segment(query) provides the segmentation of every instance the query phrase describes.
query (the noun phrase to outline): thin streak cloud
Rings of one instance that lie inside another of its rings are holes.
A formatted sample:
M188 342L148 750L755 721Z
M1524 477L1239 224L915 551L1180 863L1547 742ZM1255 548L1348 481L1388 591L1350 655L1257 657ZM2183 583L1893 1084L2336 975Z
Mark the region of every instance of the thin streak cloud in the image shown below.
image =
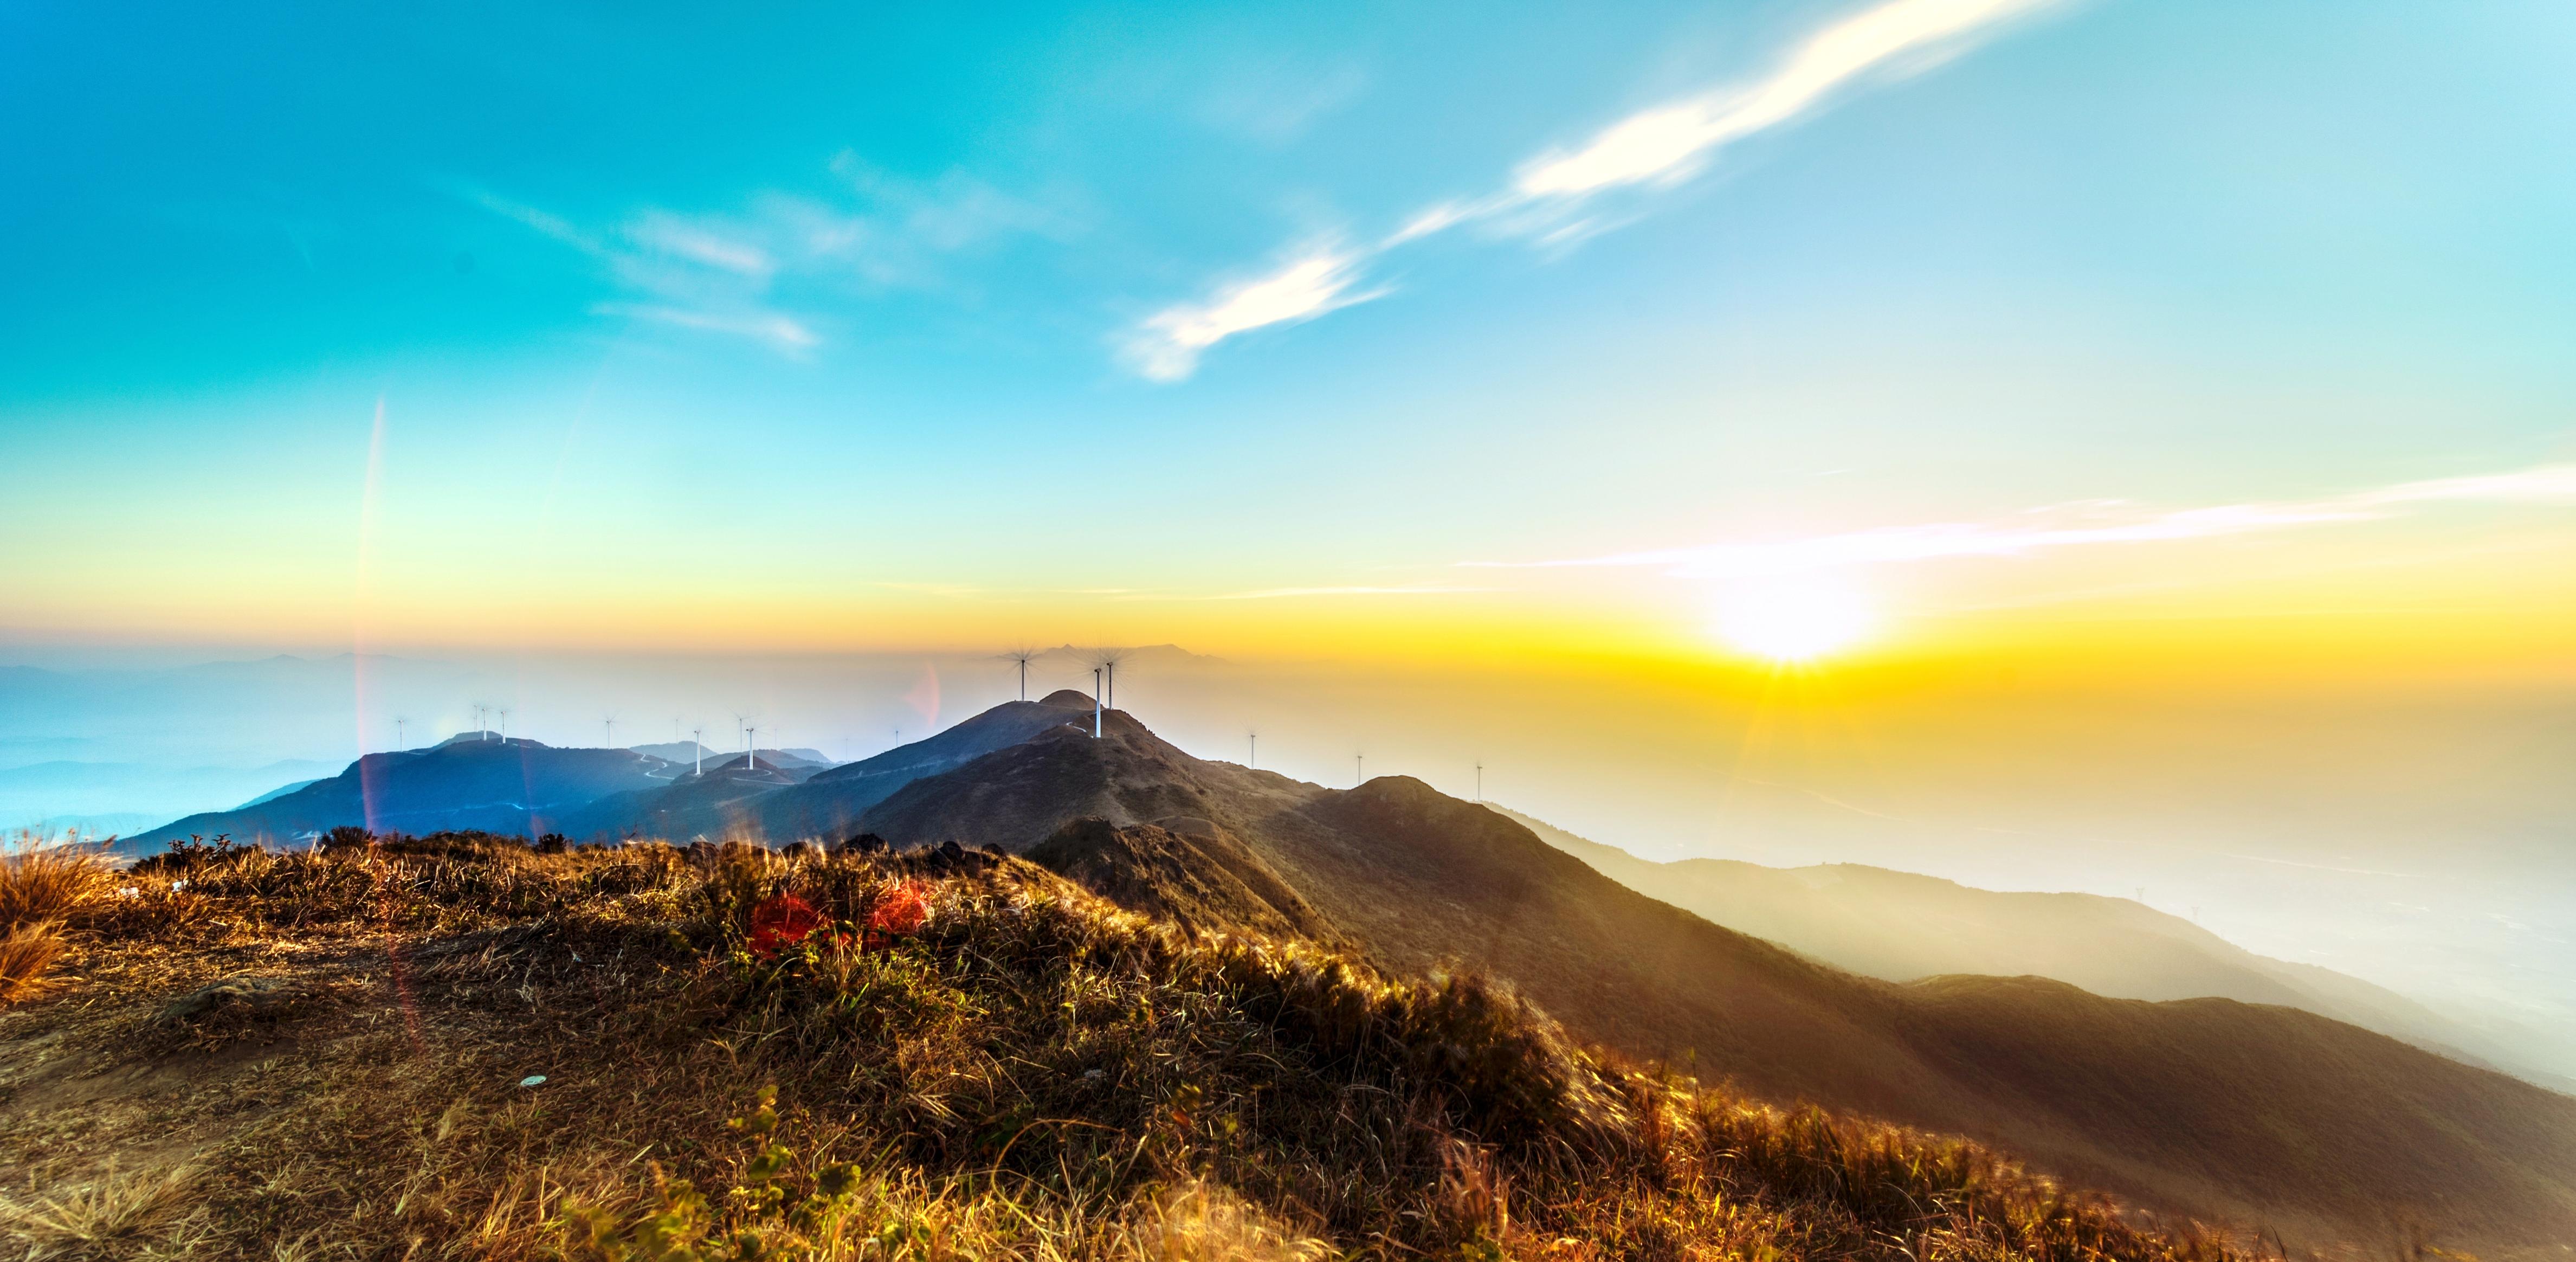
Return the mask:
M1139 375L1163 383L1192 376L1204 352L1231 336L1272 325L1301 322L1386 294L1383 288L1354 293L1366 264L1380 254L1465 225L1486 221L1506 234L1558 246L1605 229L1580 213L1584 202L1617 188L1678 185L1699 173L1723 145L1794 120L1822 105L1836 90L1868 75L1956 51L2013 17L2061 0L1890 0L1824 28L1801 44L1766 78L1643 110L1602 130L1575 149L1546 152L1521 165L1507 185L1481 198L1441 202L1409 215L1399 229L1363 251L1310 251L1269 276L1220 289L1206 301L1173 305L1142 321L1122 343L1122 355Z
M1307 321L1344 307L1382 297L1385 289L1352 294L1358 258L1333 248L1307 251L1270 274L1224 287L1204 303L1175 305L1145 320L1125 345L1126 356L1138 374L1160 383L1182 380L1193 374L1202 353L1224 339L1256 328Z
M651 304L601 303L590 308L595 315L627 317L695 330L729 334L763 341L784 352L802 352L820 344L818 335L788 316L756 311L730 315L692 309Z
M1327 596L1429 595L1470 593L1492 590L1487 588L1446 585L1411 585L1407 586L1330 586L1270 588L1203 596L1181 598L1208 601L1235 601Z
M1902 58L1947 44L2054 0L1896 0L1842 21L1814 35L1769 77L1745 88L1724 90L1643 111L1608 128L1574 151L1548 154L1523 166L1502 203L1550 198L1583 197L1624 185L1676 182L1696 173L1713 151L1727 143L1788 122L1816 107L1838 87Z
M1896 564L1957 558L2022 556L2067 547L2190 540L2388 518L2408 507L2441 503L2576 504L2576 464L2542 466L2499 474L2409 482L2306 501L2257 502L2127 515L2120 506L2099 504L2034 510L2005 521L1932 523L1887 527L1778 541L1713 544L1612 554L1598 557L1527 562L1468 561L1461 565L1489 568L1659 567L1683 578L1736 578L1800 573L1854 566Z

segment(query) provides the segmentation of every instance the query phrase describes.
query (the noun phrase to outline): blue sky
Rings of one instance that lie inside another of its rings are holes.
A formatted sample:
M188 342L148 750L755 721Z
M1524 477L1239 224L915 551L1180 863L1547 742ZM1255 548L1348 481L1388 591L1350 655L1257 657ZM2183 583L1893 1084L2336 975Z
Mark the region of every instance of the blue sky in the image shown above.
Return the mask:
M2162 512L2550 467L2576 457L2576 19L2564 6L2134 2L981 9L0 8L0 450L23 476L0 523L34 546L10 567L22 635L175 633L219 579L233 633L305 643L345 624L375 405L384 402L382 581L427 603L478 584L541 604L568 573L685 563L708 599L852 617L813 590L1010 592L1081 622L1100 590L1224 593L1480 586L1457 561L1604 555L2125 500ZM1625 119L1759 92L1819 40L1890 10L1954 20L1655 177L1549 203L1511 192ZM1174 360L1139 344L1301 259L1339 259L1337 303L1310 321L1255 328ZM1467 206L1465 223L1381 248L1428 207ZM115 594L159 583L197 595L190 614Z

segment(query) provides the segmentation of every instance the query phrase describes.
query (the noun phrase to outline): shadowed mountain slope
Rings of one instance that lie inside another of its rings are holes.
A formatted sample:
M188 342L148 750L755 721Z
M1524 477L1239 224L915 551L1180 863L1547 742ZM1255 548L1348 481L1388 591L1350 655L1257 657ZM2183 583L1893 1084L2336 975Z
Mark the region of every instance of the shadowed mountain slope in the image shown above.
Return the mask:
M119 843L118 850L141 854L192 835L230 834L235 840L285 842L342 825L416 834L447 830L477 830L533 836L556 830L563 816L605 795L657 786L674 774L673 764L628 750L550 747L530 739L452 740L431 748L366 755L336 776L237 810L195 814Z
M1250 849L1204 820L1177 817L1161 825L1116 825L1095 816L1068 823L1028 853L1029 858L1129 908L1169 920L1190 929L1296 937L1331 945L1338 937L1320 914Z
M711 761L703 772L693 773L682 767L680 774L664 785L609 795L565 812L559 830L572 837L637 836L686 840L699 837L723 837L751 832L757 802L796 784L815 772L813 765L798 763L782 766L768 761L765 754L756 767L742 754Z
M1659 864L1498 807L1537 836L1624 885L1742 932L1772 940L1855 973L1897 981L1951 974L2048 977L2103 996L2155 1000L2215 997L2304 1009L2475 1063L2510 1067L2545 1086L2563 1088L2565 1080L2517 1062L2514 1052L2402 995L2326 969L2274 960L2243 949L2189 921L2125 899L2078 893L1999 892L1977 889L1934 877L1850 863L1783 869L1730 860L1692 859Z
M2167 1004L2104 998L2036 979L1948 978L1903 986L1850 974L1627 889L1500 814L1394 776L1341 792L1189 756L1117 713L1102 740L1058 730L902 787L865 813L858 826L906 846L952 841L1031 852L1074 821L1094 817L1121 829L1189 816L1241 842L1340 934L1383 966L1407 974L1462 968L1505 979L1576 1031L1632 1054L1686 1065L1775 1099L1805 1099L1998 1142L2044 1165L2156 1204L2267 1226L2312 1243L2373 1238L2392 1222L2422 1222L2445 1241L2496 1252L2576 1244L2576 1101L2311 1014L2216 999ZM1204 896L1161 886L1155 869L1174 854L1095 846L1072 869L1096 889L1149 904Z

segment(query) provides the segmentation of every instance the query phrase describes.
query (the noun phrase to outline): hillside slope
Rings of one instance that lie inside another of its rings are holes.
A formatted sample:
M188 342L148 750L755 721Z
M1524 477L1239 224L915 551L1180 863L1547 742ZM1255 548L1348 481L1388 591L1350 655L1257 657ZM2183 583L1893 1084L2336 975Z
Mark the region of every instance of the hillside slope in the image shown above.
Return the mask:
M2160 1000L2213 997L2294 1007L2373 1030L2462 1060L2511 1070L2538 1084L2564 1090L2567 1080L2519 1061L2514 1051L2401 995L2316 966L2287 963L2252 953L2188 921L2124 899L2077 893L1995 892L1932 877L1849 863L1783 870L1731 860L1649 861L1503 808L1493 807L1548 842L1628 887L1740 931L1778 942L1852 972L1897 981L1952 974L2047 977L2110 997Z
M0 1235L32 1257L455 1258L823 1257L938 1262L995 1258L1282 1262L1318 1259L1709 1258L1881 1262L2237 1262L2220 1241L2158 1232L2095 1198L2066 1192L1975 1146L1812 1112L1780 1113L1717 1087L1634 1072L1583 1048L1509 997L1473 983L1408 984L1291 944L1209 940L1119 912L1031 864L969 855L902 860L649 845L545 855L490 838L442 837L364 850L226 856L122 877L134 893L62 908L80 942L54 994L0 1013ZM752 926L787 897L877 929L866 941L822 935L782 950Z
M1186 816L1209 821L1243 843L1373 961L1404 975L1461 967L1505 979L1578 1032L1628 1052L1727 1077L1770 1099L1804 1099L1980 1137L2153 1203L2271 1226L2308 1241L2373 1237L2395 1217L2434 1224L2457 1241L2492 1250L2576 1243L2576 1101L2343 1024L2230 1001L2171 1004L2103 999L2066 987L1992 987L1990 982L1898 986L1849 974L1629 890L1500 815L1394 776L1341 792L1191 757L1116 714L1103 741L1057 731L906 786L866 813L860 825L902 844L989 844L1025 852L1077 818L1129 826ZM2062 1045L2016 1037L2043 1028L2069 1032Z

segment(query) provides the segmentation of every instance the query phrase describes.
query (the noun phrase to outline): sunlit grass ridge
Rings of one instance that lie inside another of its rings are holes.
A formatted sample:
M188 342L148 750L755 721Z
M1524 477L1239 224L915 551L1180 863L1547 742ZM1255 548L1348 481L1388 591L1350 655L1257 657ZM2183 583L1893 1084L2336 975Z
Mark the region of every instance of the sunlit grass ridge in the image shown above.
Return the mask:
M1033 1257L1545 1256L1549 1257L2224 1258L2209 1240L2153 1232L1973 1145L1812 1112L1786 1112L1584 1049L1507 991L1465 976L1409 984L1302 945L1201 936L1115 910L1030 863L975 854L907 861L651 845L547 855L480 837L207 860L137 874L138 897L92 903L75 923L102 963L80 1004L44 1003L28 1015L102 1056L138 1039L175 1050L206 1104L165 1140L210 1152L195 1211L169 1229L239 1249L296 1238L323 1252L519 1257L631 1253L637 1228L697 1194L693 1240L749 1239L780 1256ZM904 876L927 881L932 919L871 949L818 937L767 962L746 949L753 908L789 890L842 923L866 924L872 900ZM175 1025L149 1012L219 951L250 959L291 1001ZM247 1038L285 1041L295 1052L267 1076L229 1076L192 1050ZM22 1156L46 1121L22 1115L0 1142ZM758 1117L763 1086L776 1088L774 1118L751 1136L726 1121ZM224 1092L301 1102L227 1113Z

